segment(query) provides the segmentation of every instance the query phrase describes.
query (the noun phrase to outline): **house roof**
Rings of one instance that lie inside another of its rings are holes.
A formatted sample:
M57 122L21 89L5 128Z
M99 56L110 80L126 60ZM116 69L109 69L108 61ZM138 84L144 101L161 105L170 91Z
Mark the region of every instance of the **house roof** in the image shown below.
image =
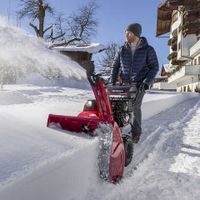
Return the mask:
M171 73L174 69L175 68L171 65L167 64L163 64L162 67L161 72L161 76L165 75L165 73Z
M165 3L161 3L158 7L157 12L157 25L156 36L159 36L169 32L170 31L171 23L171 15L173 10L168 7L167 1L163 2Z
M71 51L76 52L81 52L96 53L103 51L105 48L105 46L101 44L97 43L90 43L92 44L78 45L73 45L63 46L55 47L53 48L60 51L73 52Z

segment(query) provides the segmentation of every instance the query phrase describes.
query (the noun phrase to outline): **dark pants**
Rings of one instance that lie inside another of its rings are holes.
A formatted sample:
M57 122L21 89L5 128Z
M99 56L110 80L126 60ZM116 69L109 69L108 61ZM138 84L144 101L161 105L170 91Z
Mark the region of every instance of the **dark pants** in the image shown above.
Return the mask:
M145 92L145 90L142 90L138 89L134 103L134 107L133 114L131 122L132 126L132 134L140 134L142 133L142 129L141 125L142 115L141 108L142 102Z

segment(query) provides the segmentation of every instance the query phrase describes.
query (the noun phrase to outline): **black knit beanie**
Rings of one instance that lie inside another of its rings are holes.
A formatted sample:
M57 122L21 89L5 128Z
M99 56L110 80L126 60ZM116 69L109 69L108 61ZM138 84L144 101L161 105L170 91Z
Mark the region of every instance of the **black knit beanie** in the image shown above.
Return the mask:
M142 28L140 24L138 23L131 23L133 24L129 24L126 29L126 31L129 31L133 33L138 37L140 37L142 32Z

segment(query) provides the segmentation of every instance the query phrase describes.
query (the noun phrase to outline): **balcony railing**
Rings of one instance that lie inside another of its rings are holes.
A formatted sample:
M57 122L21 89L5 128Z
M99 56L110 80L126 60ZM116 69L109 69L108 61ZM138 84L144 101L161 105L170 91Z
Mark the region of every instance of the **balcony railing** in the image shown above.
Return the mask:
M183 36L186 36L188 34L196 34L200 33L200 19L197 19L193 21L186 21L182 27L181 28L183 32Z
M172 8L175 8L181 5L188 6L192 6L198 4L198 0L168 0L168 6Z
M172 65L180 65L180 66L185 62L183 61L177 60L177 58L173 58L171 62Z
M197 76L200 75L200 65L187 65L185 66L180 67L177 71L176 71L168 78L168 82L170 83L175 81L179 81L183 80L187 77L193 76Z

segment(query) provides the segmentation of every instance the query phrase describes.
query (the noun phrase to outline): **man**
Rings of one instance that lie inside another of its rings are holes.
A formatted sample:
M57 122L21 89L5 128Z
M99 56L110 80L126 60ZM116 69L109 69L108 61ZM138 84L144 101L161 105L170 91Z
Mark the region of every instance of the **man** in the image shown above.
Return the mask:
M126 41L124 45L120 47L116 55L112 65L113 70L111 76L112 83L115 84L119 76L124 84L136 83L137 91L136 98L134 102L134 112L133 110L134 117L131 122L132 128L132 138L134 143L138 143L142 132L141 123L142 114L141 116L141 106L143 97L145 93L145 90L149 89L149 88L153 81L159 69L159 66L156 54L154 48L150 46L145 38L141 36L142 29L141 25L137 23L133 23L128 25L125 32L126 36Z

